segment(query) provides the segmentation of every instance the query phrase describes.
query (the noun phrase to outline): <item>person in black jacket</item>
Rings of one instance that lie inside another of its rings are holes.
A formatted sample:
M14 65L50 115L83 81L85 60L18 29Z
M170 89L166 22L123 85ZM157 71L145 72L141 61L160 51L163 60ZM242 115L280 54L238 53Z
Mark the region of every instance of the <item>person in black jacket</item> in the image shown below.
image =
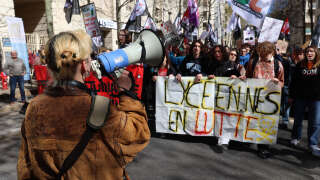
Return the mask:
M290 98L289 102L292 102L294 98L294 106L295 110L294 117L294 124L292 132L292 137L291 144L297 147L302 136L302 124L304 117L305 108L308 107L308 140L310 150L314 156L320 157L320 149L318 145L319 141L320 129L320 55L317 47L310 46L305 49L305 59L297 64L293 75L292 80L290 87Z
M208 79L216 77L214 76L229 77L234 78L242 76L245 76L245 71L242 67L238 62L238 57L239 57L237 52L236 49L232 49L229 54L225 52L223 47L221 45L218 45L214 46L212 51L211 53L212 57L209 57L205 67L205 73L208 74Z
M236 49L232 49L229 54L225 52L224 48L220 45L216 45L215 47L214 45L212 52L211 51L212 58L211 58L206 62L207 64L204 72L208 74L208 78L215 78L215 76L225 77L236 78L238 77L242 79L245 79L245 70L243 66L238 63L238 53ZM226 150L228 144L230 140L229 138L225 138L219 137L217 146L213 149L218 153L223 153L223 150Z
M276 53L275 58L279 60L283 66L284 70L284 86L282 87L281 100L280 117L279 124L279 128L286 129L288 129L289 115L289 110L288 112L289 106L288 102L289 92L289 86L291 78L291 66L292 62L290 57L286 57L286 55L282 54L279 52Z
M181 76L195 76L195 82L199 82L204 75L205 75L203 66L204 60L203 55L202 57L201 50L203 45L201 41L199 40L197 40L192 43L189 55L187 55L180 66L180 67L176 76L177 81L181 81Z

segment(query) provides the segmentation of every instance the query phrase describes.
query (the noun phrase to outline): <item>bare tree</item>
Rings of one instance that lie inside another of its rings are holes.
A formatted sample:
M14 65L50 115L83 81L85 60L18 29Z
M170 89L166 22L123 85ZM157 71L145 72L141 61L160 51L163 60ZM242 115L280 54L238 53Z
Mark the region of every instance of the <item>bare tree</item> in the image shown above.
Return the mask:
M52 0L45 0L46 17L47 23L47 29L48 37L50 38L54 35L53 28L53 23L52 8Z
M288 17L290 25L290 39L289 46L293 47L295 45L300 45L304 44L305 40L305 0L289 0L288 5Z
M289 46L292 47L295 45L300 45L304 44L305 40L305 6L306 1L304 0L276 0L278 1L274 1L274 5L273 9L274 9L272 13L267 16L269 16L273 18L284 20L288 18L290 26L290 37Z

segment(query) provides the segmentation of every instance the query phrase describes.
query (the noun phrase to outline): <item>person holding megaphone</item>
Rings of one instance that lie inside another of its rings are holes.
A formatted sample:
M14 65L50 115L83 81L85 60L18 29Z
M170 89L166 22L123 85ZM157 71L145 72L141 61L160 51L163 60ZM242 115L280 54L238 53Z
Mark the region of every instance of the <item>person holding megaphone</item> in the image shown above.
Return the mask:
M133 160L137 153L146 147L150 139L150 134L143 104L124 93L130 90L133 84L128 71L123 71L116 81L120 92L118 105L110 104L108 98L97 96L88 89L84 83L84 79L91 69L91 39L84 31L60 32L48 41L45 50L45 60L54 80L48 87L45 93L39 95L32 100L27 108L26 115L21 128L22 138L17 167L18 179L80 179L105 179L120 180L128 178L124 167Z

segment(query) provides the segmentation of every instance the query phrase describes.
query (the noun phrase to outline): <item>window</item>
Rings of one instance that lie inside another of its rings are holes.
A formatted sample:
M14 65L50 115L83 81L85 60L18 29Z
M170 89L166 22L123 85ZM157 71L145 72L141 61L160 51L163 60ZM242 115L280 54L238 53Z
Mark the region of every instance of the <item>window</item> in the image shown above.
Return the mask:
M308 36L309 35L311 34L311 28L310 27L306 27L305 32Z
M203 22L203 30L207 30L208 23L207 25L206 21L204 24Z
M208 18L208 11L203 11L203 17L202 15L203 19L207 20Z

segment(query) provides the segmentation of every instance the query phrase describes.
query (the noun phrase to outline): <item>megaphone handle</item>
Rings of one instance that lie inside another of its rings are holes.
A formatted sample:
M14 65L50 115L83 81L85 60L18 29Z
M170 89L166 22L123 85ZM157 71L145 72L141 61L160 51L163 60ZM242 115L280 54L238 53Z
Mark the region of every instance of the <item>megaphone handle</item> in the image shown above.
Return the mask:
M143 40L141 40L139 44L141 45L142 49L141 53L141 57L140 61L144 63L145 62L146 52L145 45Z

